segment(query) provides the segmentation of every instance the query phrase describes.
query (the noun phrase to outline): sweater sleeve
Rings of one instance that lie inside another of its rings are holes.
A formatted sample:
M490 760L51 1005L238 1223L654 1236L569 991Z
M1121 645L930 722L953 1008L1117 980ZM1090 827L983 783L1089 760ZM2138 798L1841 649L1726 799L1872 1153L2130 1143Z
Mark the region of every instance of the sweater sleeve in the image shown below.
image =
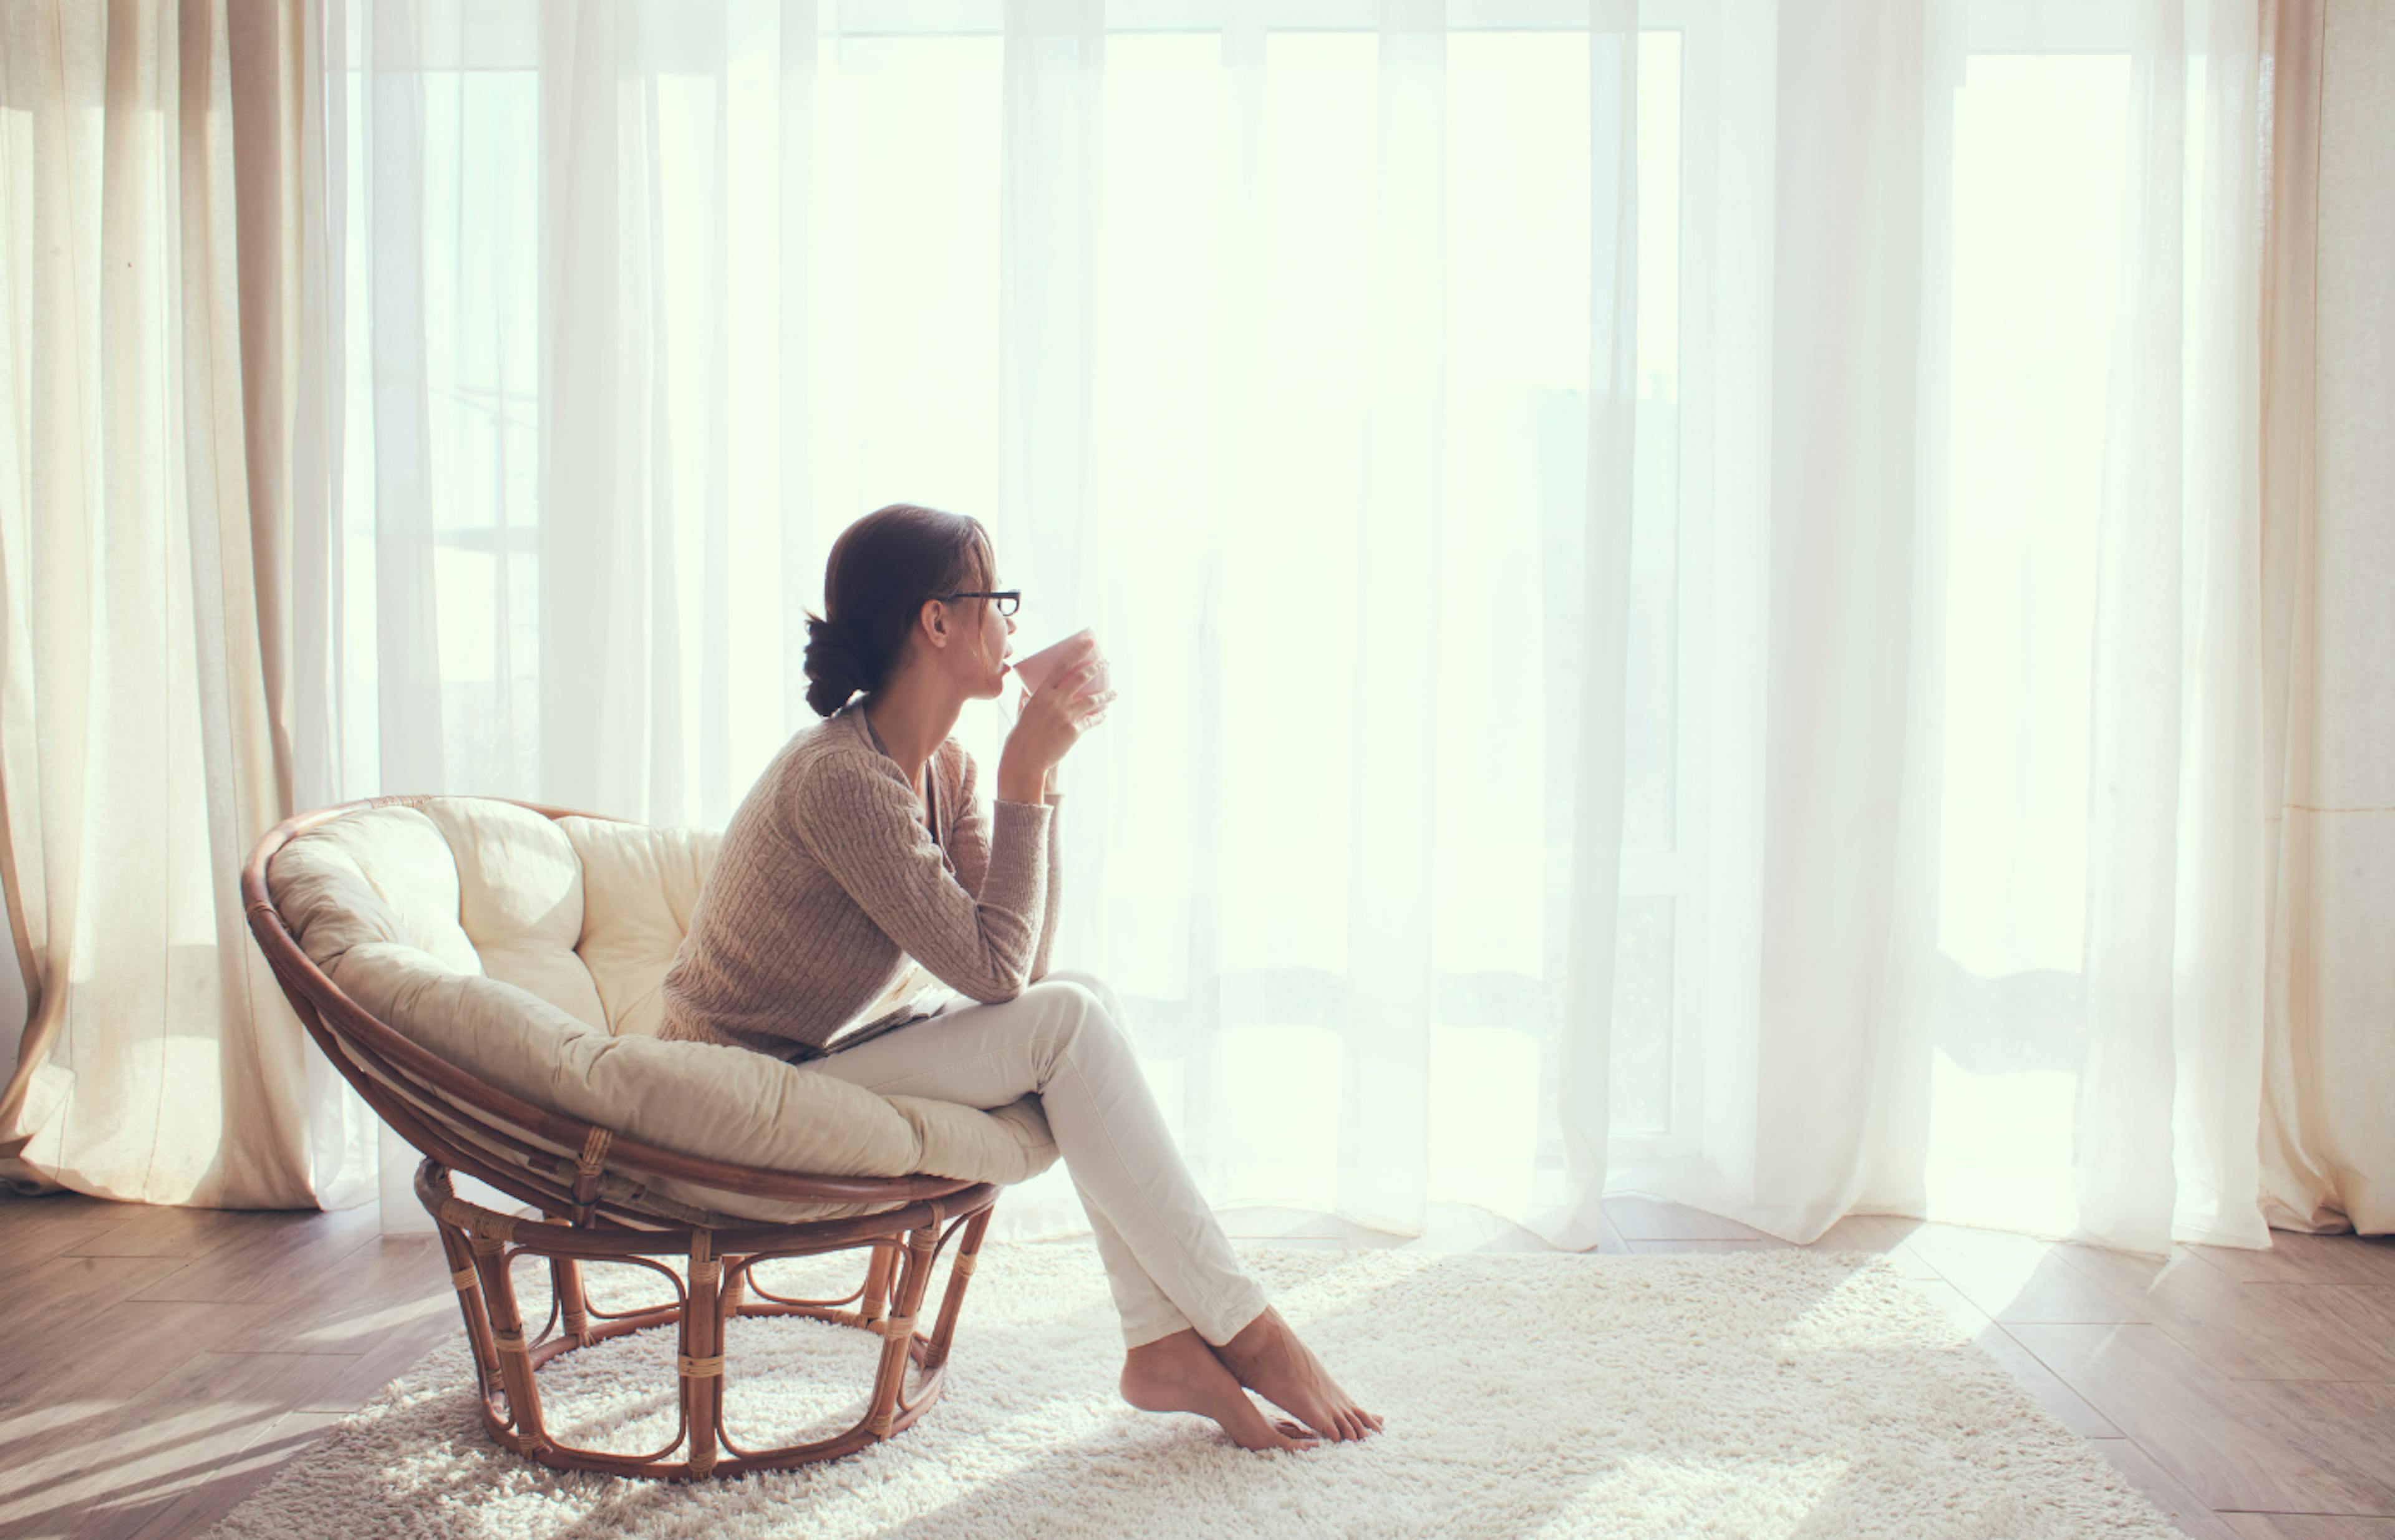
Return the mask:
M979 1002L1012 1000L1025 984L1045 905L1051 808L1041 803L996 803L984 873L976 893L960 884L919 816L916 796L895 771L827 759L800 782L789 797L791 832L887 936L945 984Z
M1061 806L1063 792L1052 792L1046 800L1050 812L1048 839L1047 883L1044 904L1035 949L1027 977L1028 982L1038 982L1047 976L1061 909Z

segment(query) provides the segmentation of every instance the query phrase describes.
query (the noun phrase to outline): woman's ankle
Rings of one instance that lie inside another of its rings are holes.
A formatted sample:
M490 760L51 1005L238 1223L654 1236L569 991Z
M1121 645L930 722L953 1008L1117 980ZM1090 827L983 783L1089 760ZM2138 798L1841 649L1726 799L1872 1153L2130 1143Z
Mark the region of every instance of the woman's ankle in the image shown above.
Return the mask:
M1287 1323L1268 1303L1236 1333L1214 1349L1218 1355L1229 1360L1250 1360L1269 1350L1274 1344L1288 1334Z
M1125 1349L1127 1360L1133 1355L1161 1351L1169 1352L1180 1345L1175 1339L1185 1338L1192 1339L1203 1346L1203 1339L1193 1327L1183 1325L1168 1331L1158 1332L1151 1335L1144 1333L1136 1334L1141 1339L1133 1342L1130 1335L1126 1337Z
M1241 1339L1244 1334L1251 1343L1261 1334L1269 1333L1278 1319L1272 1304L1259 1289L1251 1304L1235 1315L1240 1324L1218 1343L1208 1337L1209 1346L1218 1348ZM1262 1333L1254 1333L1260 1322L1263 1327Z

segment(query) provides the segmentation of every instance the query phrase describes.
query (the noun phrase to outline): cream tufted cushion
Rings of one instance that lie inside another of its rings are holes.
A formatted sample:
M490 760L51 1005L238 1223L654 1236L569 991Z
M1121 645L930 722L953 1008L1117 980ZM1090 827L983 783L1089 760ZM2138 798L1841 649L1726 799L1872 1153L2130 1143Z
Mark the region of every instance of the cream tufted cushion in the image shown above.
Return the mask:
M610 1024L589 970L576 951L585 925L583 873L575 848L548 816L504 801L441 797L425 802L422 811L442 833L455 860L459 890L459 919L486 975L528 990L590 1025L604 1029Z
M703 881L720 845L719 833L569 816L556 822L580 861L587 904L578 952L606 1007L606 1019L615 1034L655 1035L661 1024L661 982L686 934Z
M1037 1174L1057 1158L1036 1095L987 1111L923 1098L886 1096L739 1048L655 1039L659 990L719 843L714 833L545 816L494 799L435 798L351 813L287 843L268 870L269 892L303 949L356 1003L398 1032L485 1083L548 1109L676 1151L773 1170L843 1175L936 1175L1012 1184ZM712 1213L762 1219L826 1218L890 1205L782 1203L656 1179L649 1189Z

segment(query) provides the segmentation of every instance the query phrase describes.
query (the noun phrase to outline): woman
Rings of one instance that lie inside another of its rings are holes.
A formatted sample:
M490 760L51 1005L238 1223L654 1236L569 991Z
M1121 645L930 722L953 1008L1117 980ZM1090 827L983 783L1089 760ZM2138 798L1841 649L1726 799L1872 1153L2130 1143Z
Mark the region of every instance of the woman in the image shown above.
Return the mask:
M809 618L808 703L828 720L799 732L771 762L731 820L664 989L664 1036L746 1045L873 1090L994 1108L1036 1092L1088 1214L1123 1324L1127 1351L1119 1389L1138 1408L1210 1415L1245 1449L1310 1448L1320 1438L1359 1439L1382 1426L1343 1391L1244 1270L1178 1154L1124 1033L1119 1001L1097 977L1047 970L1060 904L1055 766L1114 696L1077 697L1095 668L1086 661L1025 695L999 760L992 816L986 823L975 799L977 764L950 734L964 701L1002 692L1017 595L998 591L992 544L975 519L895 503L859 519L834 542L827 570L825 617ZM1264 1416L1243 1386L1293 1414L1304 1426ZM940 983L958 994L930 1006Z

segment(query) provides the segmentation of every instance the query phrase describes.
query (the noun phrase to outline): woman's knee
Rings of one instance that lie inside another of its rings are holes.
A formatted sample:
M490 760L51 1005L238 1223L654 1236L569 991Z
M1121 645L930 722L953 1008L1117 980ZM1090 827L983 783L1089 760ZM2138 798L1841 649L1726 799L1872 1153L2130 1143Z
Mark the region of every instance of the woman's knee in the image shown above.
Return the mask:
M1024 989L1026 997L1038 994L1053 1014L1060 1037L1070 1043L1105 1047L1127 1044L1128 1039L1109 1002L1106 994L1076 977L1063 977L1052 974Z
M1109 1017L1118 1026L1124 1026L1123 1011L1119 999L1111 986L1096 975L1079 970L1052 970L1041 982L1057 981L1078 985L1092 994Z

